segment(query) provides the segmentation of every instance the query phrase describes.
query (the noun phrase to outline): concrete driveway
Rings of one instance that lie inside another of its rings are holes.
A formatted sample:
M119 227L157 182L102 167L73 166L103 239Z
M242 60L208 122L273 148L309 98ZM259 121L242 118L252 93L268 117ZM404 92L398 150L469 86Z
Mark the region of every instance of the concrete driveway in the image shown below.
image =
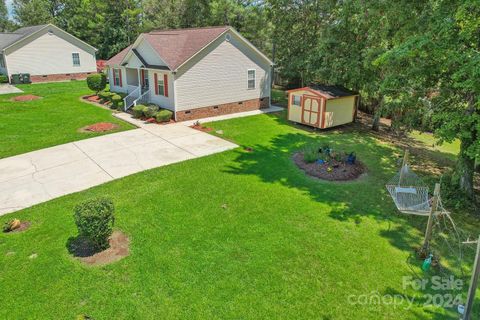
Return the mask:
M0 160L0 215L15 211L68 194L80 191L119 178L145 170L220 152L237 147L237 145L211 135L193 129L183 124L172 124L168 125L141 125L141 128L65 144L20 155Z

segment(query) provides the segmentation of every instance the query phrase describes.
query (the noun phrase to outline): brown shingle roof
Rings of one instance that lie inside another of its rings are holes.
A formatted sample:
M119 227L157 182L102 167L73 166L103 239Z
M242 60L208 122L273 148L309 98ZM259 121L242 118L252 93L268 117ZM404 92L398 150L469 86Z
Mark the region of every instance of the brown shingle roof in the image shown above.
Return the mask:
M106 65L112 66L113 65L119 65L123 59L127 54L129 52L133 45L130 45L114 56L109 59L106 63Z
M142 35L145 39L159 55L162 60L166 63L170 70L175 70L186 61L230 28L227 26L213 27L185 29L163 30L156 30ZM131 46L115 56L106 63L110 65L115 64L119 64L131 48Z

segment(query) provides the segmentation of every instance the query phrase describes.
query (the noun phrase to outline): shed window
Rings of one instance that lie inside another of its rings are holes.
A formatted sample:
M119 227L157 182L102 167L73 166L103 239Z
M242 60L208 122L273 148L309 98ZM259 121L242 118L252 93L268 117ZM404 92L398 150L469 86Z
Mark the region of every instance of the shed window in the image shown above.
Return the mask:
M297 95L293 95L293 105L300 106L301 106L301 96Z
M73 66L80 66L80 60L79 53L72 53Z
M5 67L4 58L3 54L0 54L0 67L3 68Z
M247 83L248 89L255 89L256 85L256 70L252 69L251 69L249 70L248 71L248 78Z

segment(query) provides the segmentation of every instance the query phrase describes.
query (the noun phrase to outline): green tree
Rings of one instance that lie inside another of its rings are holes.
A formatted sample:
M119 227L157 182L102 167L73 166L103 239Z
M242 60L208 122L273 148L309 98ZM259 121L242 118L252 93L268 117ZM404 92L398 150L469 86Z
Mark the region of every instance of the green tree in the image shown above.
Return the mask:
M59 1L51 0L13 0L13 16L20 26L27 26L38 25L48 23L53 23L57 14L61 8L61 4Z
M435 135L441 141L449 142L458 139L462 142L452 182L468 195L473 196L473 180L475 159L480 155L480 81L480 32L480 2L473 0L459 2L444 0L430 1L418 21L417 27L406 41L398 43L377 60L385 71L386 78L383 84L384 90L390 92L391 97L406 110L405 113L412 114L427 113L431 114ZM407 127L412 127L412 117L403 117L399 120Z

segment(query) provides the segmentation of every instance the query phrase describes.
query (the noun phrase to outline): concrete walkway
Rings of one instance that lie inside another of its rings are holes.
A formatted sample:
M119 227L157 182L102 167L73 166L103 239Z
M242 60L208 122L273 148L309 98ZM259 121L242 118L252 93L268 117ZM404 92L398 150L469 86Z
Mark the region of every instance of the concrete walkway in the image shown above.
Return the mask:
M191 122L185 122L166 125L148 124L133 118L128 114L120 113L114 115L135 125L138 129L111 134L61 145L7 158L0 159L0 215L23 209L58 197L87 189L109 181L149 169L229 150L237 147L237 145L209 134L187 127ZM252 115L250 112L206 119L210 121ZM274 107L261 112L274 112L282 109Z
M0 95L6 94L19 93L23 92L23 91L14 86L7 83L8 84L0 84Z

